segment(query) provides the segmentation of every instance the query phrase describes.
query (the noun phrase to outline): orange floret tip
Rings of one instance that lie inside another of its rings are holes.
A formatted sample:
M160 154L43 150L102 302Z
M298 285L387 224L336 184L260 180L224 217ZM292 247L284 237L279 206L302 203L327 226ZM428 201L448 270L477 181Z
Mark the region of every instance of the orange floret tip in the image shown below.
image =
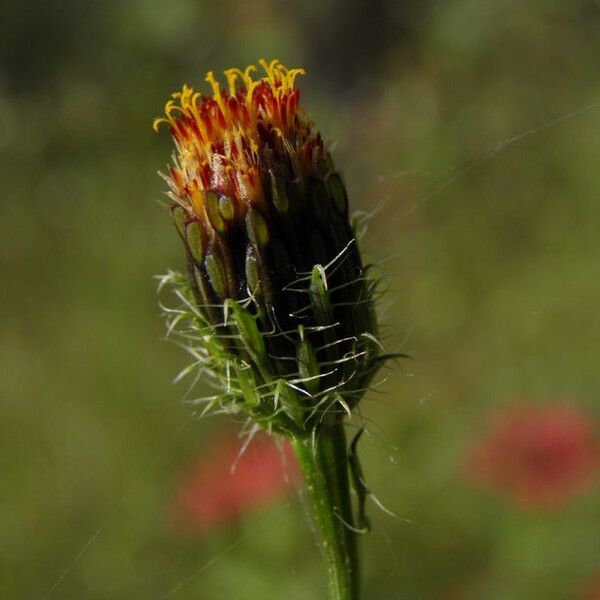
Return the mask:
M169 196L191 215L204 220L204 194L213 191L232 200L240 216L244 216L251 205L260 205L263 199L263 187L269 176L283 172L288 177L301 179L312 173L318 160L323 159L324 151L321 136L312 132L312 125L299 107L299 90L295 86L296 76L306 74L302 68L287 69L279 60L266 61L262 58L259 63L265 74L261 77L256 75L259 70L252 64L244 69L232 68L225 71L226 87L222 87L212 71L208 72L205 79L212 91L212 95L205 95L186 85L178 92L173 93L165 106L164 116L154 119L153 128L157 131L162 124L166 124L174 140L176 149L168 176L164 176L170 187Z

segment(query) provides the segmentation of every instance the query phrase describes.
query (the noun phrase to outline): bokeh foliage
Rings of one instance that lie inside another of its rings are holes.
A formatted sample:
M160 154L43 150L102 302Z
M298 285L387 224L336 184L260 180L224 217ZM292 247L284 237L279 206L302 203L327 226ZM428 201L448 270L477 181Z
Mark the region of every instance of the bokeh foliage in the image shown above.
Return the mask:
M224 422L190 420L190 407L178 402L186 388L169 383L186 359L178 348L164 342L152 275L183 265L183 254L165 211L157 204L164 186L154 173L168 161L169 139L153 135L150 124L170 92L185 82L200 84L206 70L246 64L263 55L306 67L302 98L327 139L335 140L336 164L344 170L353 208L374 212L365 245L371 259L380 261L390 283L385 316L388 347L413 353L416 360L395 371L363 404L373 434L362 441L365 467L373 491L400 519L393 519L371 507L375 530L364 540L366 598L575 599L587 579L600 571L600 497L596 488L555 513L522 513L501 500L471 489L461 475L461 460L471 439L482 430L487 410L530 398L539 403L567 397L599 419L600 261L600 105L600 4L597 0L415 1L222 1L64 0L57 2L5 0L0 8L0 260L2 266L0 352L2 491L0 498L0 597L42 598L89 539L90 545L50 598L162 598L198 568L228 551L173 594L173 598L270 598L309 599L323 593L321 566L297 498L201 539L182 538L172 526L171 502L181 466L201 455ZM96 538L91 538L108 516L111 520Z

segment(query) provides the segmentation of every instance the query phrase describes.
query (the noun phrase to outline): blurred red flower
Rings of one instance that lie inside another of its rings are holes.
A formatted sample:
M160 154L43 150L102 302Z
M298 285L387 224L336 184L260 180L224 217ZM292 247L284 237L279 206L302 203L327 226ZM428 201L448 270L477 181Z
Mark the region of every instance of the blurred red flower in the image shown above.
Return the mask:
M600 600L600 577L595 577L586 587L583 596L582 595L583 600Z
M299 470L292 451L287 442L279 449L272 439L264 435L257 435L242 453L243 443L238 437L229 436L219 440L209 453L186 470L182 475L176 502L176 517L184 531L194 534L202 534L209 529L237 521L244 513L270 504L282 497L299 477Z
M570 495L582 491L590 481L599 464L600 447L594 438L594 422L576 407L565 405L552 405L543 407L523 406L510 409L494 416L490 433L474 445L469 455L466 469L471 480L479 484L502 492L524 508L544 507L557 508L563 505Z

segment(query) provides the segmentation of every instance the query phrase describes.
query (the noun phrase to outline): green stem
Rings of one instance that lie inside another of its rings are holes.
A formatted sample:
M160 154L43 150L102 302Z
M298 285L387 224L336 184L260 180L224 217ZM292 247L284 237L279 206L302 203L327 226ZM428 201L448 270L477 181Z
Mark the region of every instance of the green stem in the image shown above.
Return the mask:
M354 523L348 473L348 458L345 434L342 423L338 423L331 425L323 426L314 440L307 438L293 440L294 449L304 476L309 504L320 546L327 566L330 600L359 600L359 570L356 533L353 529Z

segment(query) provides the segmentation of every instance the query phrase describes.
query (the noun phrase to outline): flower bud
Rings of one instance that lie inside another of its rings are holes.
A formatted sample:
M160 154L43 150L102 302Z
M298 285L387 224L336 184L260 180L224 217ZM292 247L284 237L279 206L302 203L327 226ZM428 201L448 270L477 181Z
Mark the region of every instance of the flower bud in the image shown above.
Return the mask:
M176 145L167 180L173 220L185 247L188 267L187 289L195 304L194 327L207 377L218 385L220 407L230 412L245 412L266 428L283 432L309 432L324 421L334 421L357 404L382 361L373 302L374 283L363 265L349 214L346 187L319 135L299 105L299 91L294 82L303 69L287 69L278 61L260 62L265 74L257 78L255 66L225 71L228 88L222 88L211 72L205 77L213 92L209 97L186 86L166 103L165 116L155 120L154 128L166 123Z

